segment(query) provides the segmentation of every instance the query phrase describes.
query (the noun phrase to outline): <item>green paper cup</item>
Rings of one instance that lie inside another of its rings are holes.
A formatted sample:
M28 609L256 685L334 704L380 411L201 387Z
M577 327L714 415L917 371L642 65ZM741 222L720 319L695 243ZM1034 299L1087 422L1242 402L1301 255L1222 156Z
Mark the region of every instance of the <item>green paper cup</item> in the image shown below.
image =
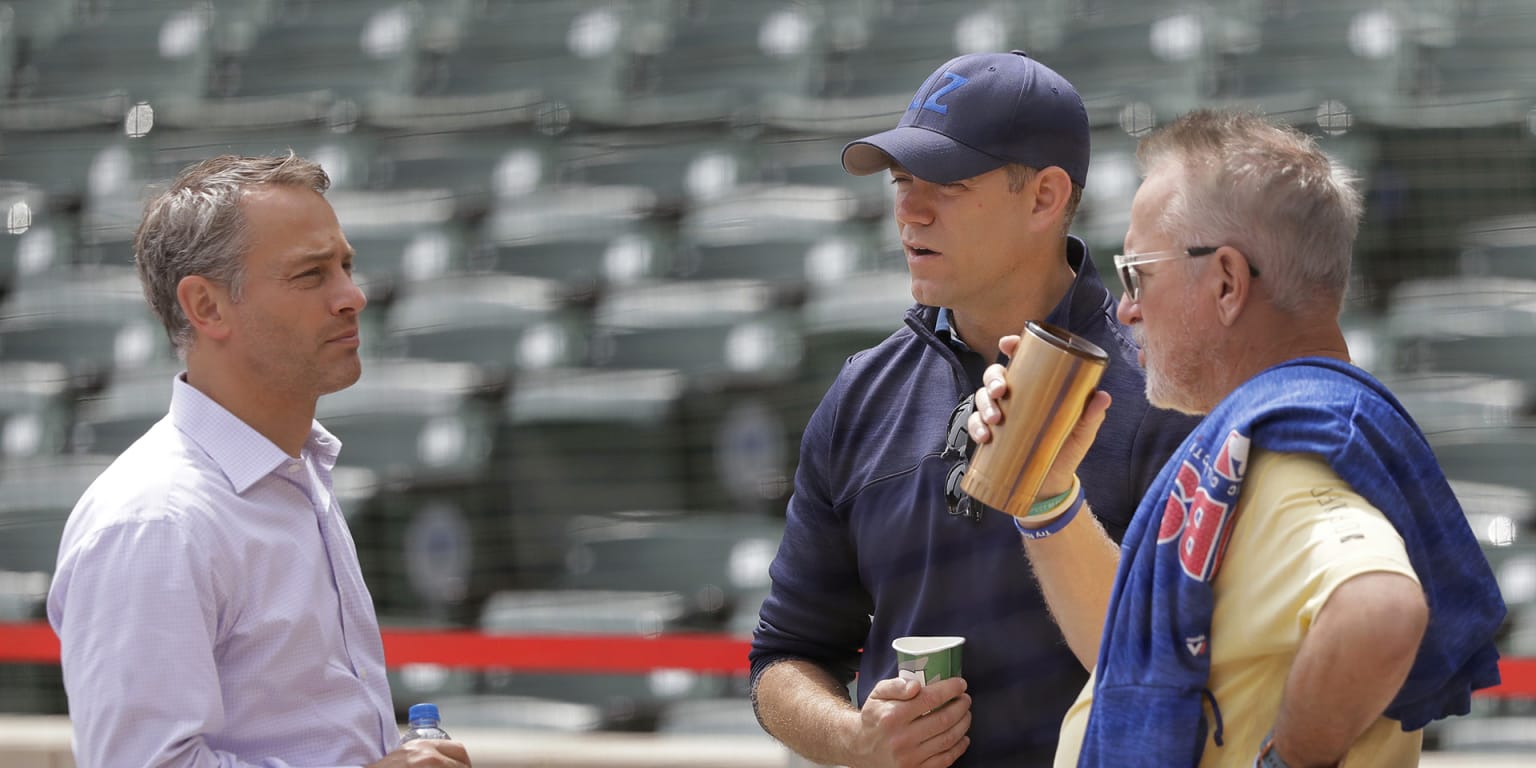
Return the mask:
M925 685L947 678L961 676L961 650L966 638L954 636L909 636L895 639L891 644L898 656L898 674L901 679L909 679Z

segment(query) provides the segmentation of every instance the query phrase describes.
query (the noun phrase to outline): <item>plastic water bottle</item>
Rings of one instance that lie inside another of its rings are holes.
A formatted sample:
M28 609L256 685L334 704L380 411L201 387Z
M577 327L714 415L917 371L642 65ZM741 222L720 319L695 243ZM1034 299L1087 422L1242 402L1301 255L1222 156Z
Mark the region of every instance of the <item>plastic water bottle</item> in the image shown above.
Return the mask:
M431 703L420 703L411 706L408 711L408 719L409 725L401 740L402 744L406 742L418 739L451 739L448 733L439 727L440 721L439 711L436 705Z

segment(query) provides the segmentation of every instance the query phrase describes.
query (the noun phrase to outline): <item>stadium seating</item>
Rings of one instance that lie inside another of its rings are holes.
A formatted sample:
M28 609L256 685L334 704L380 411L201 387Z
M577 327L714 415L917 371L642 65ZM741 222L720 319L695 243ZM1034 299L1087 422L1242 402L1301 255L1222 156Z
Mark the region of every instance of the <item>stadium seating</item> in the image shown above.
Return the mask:
M507 561L508 525L516 496L504 478L492 471L496 417L504 391L502 381L472 365L440 362L370 360L359 383L321 398L316 417L344 443L339 467L356 470L347 511L365 577L370 582L379 613L414 621L468 622L478 615L480 603L491 593L514 585L515 562Z
M7 456L0 464L0 555L0 622L35 621L45 617L45 600L59 542L67 515L91 481L110 463L112 457L96 455L83 456L53 455L29 457ZM39 714L62 714L66 707L60 671L56 665L0 664L0 686L6 711Z
M211 4L199 5L159 0L132 2L81 4L69 23L57 35L32 47L22 70L18 73L17 94L23 98L41 98L102 96L116 92L125 94L131 103L200 98L207 89L211 66L210 33L214 16Z
M61 364L0 360L0 458L44 456L63 452L68 444L75 408L75 392L71 389L68 369Z
M159 323L145 304L136 275L127 268L103 268L66 273L42 279L9 297L0 308L0 344L8 361L56 362L68 367L75 386L84 391L97 386L115 370L137 368L174 355Z
M364 0L273 0L246 14L228 14L236 18L221 21L216 43L219 71L214 87L218 95L227 97L282 96L323 90L347 98L362 99L377 92L409 93L414 84L414 36L420 21L420 8L407 3L381 4Z
M696 0L678 3L673 13L657 18L636 19L638 28L645 36L630 53L623 98L611 101L608 110L588 109L584 117L595 122L632 126L669 126L695 123L722 122L751 125L758 119L757 106L769 93L801 94L809 91L819 53L822 24L816 4L784 2L739 3L732 0Z
M798 188L765 185L692 207L681 223L682 244L672 276L684 279L744 279L764 281L778 285L791 294L808 290L812 284L833 284L852 274L890 269L893 259L882 259L876 221L856 218L856 203L834 187Z
M638 198L618 188L564 190L561 194L539 194L536 199L504 201L487 217L471 261L475 270L556 280L572 294L596 297L609 287L664 277L670 272L677 247L676 226L666 218L649 216L650 198L647 194Z

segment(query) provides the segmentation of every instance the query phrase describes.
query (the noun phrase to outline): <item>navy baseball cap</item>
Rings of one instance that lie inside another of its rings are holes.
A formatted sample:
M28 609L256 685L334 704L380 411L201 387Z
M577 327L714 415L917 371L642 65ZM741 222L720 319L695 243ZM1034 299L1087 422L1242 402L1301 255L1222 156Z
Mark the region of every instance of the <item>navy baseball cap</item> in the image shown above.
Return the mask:
M849 173L863 176L900 165L918 178L935 183L950 183L982 174L1013 162L1038 169L1053 166L1061 167L1078 187L1085 184L1090 152L1090 132L1085 108L1075 88L1064 77L1020 51L1005 53L970 54L954 58L935 71L918 90L896 128L852 142L843 149L842 164Z

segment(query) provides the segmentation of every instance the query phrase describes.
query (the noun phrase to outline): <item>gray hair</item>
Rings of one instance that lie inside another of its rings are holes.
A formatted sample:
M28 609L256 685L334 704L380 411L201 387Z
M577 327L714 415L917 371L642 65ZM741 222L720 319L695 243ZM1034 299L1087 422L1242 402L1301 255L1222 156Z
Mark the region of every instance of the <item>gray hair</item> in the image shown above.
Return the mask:
M182 170L164 191L148 202L134 241L135 261L145 297L180 354L184 356L192 341L191 326L178 301L177 288L183 278L198 275L227 286L234 301L241 300L248 236L245 219L239 204L247 187L267 184L308 188L322 194L330 187L329 177L317 163L302 158L290 151L287 156L253 157L225 155L203 160Z
M1160 218L1165 233L1186 240L1180 247L1232 245L1243 252L1268 285L1276 308L1293 313L1325 307L1338 312L1347 287L1353 243L1358 231L1363 204L1352 172L1330 161L1310 137L1290 127L1276 125L1253 113L1201 110L1182 117L1142 140L1136 153L1143 174L1150 174L1172 162L1186 171Z

